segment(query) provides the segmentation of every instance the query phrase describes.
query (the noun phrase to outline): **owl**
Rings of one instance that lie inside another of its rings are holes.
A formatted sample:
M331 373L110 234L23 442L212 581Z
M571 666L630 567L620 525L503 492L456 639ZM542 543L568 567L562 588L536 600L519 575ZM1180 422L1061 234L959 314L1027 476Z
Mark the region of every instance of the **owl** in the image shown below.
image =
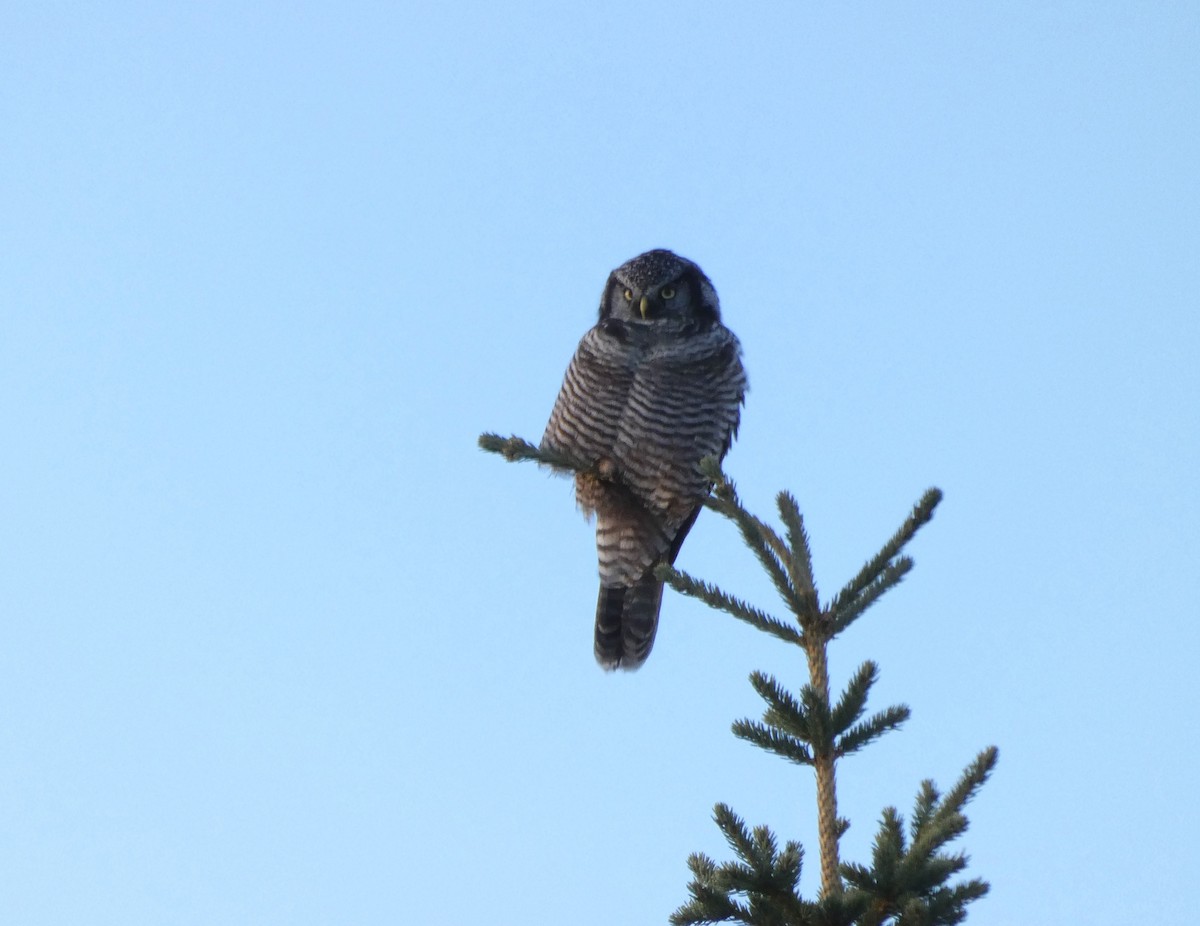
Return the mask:
M655 639L664 585L652 573L657 564L674 562L711 486L697 465L707 455L723 458L736 434L747 384L738 338L721 323L717 292L699 265L660 248L639 255L612 271L603 290L598 323L584 335L568 368L540 446L570 455L593 469L575 476L575 498L586 516L595 516L600 585L596 612L594 649L597 661L606 669L637 669L647 657Z

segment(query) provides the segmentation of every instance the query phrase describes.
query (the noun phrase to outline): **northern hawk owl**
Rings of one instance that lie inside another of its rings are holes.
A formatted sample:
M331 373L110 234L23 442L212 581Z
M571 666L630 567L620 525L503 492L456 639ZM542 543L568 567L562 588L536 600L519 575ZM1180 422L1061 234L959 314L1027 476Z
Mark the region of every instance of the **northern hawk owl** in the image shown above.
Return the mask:
M575 498L587 516L595 515L600 584L595 623L595 658L606 669L636 669L647 657L654 642L664 586L652 573L658 563L674 562L711 486L697 465L704 456L724 457L736 433L747 384L738 339L721 323L717 291L698 265L662 248L641 254L612 271L602 294L598 323L584 335L569 366L542 441L542 447L568 454L596 470L575 475Z

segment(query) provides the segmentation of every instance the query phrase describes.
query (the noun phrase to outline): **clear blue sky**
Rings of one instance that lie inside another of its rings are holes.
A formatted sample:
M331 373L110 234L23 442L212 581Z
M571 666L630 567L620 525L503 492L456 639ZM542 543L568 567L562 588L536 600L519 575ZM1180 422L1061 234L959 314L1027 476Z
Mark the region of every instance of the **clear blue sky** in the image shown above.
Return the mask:
M592 661L595 549L565 482L477 451L484 429L538 437L610 268L648 247L669 246L704 266L743 345L752 387L730 469L750 506L769 515L775 491L791 488L809 520L821 589L832 593L890 533L929 484L946 500L913 547L916 572L832 650L835 682L870 657L883 667L873 707L903 700L914 710L907 728L842 766L845 855L864 859L882 806L909 807L922 777L948 786L981 747L998 744L1002 759L961 844L994 893L972 908L971 923L1184 922L1194 916L1200 567L1200 9L1189 3L568 4L7 4L0 23L0 917L11 924L660 923L684 899L689 851L728 856L709 813L717 800L809 847L806 889L818 879L811 777L732 738L729 722L758 711L747 673L765 668L798 685L806 674L782 645L669 593L654 655L637 675L605 676ZM773 610L770 591L732 529L705 513L679 563Z

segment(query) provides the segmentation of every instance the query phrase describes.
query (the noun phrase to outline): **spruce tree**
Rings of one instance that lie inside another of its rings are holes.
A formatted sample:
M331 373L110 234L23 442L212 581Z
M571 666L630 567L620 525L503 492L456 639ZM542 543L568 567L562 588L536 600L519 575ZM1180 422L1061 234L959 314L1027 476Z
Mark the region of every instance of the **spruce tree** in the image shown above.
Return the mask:
M690 899L669 917L674 926L727 922L761 926L882 926L938 926L962 922L968 904L987 893L988 883L978 878L951 882L969 863L966 854L946 848L968 829L963 809L993 771L998 753L994 746L981 751L951 790L943 795L930 780L922 781L908 822L894 807L884 808L869 864L840 861L839 841L850 824L838 815L836 763L903 724L911 715L907 705L894 705L864 718L868 695L879 674L875 663L868 660L856 670L835 703L830 697L827 646L901 580L914 565L903 549L930 519L943 494L937 489L928 489L893 536L838 593L822 605L814 577L808 536L796 500L785 490L776 497L782 532L743 508L734 485L712 457L698 464L714 485L705 505L732 521L768 576L793 619L784 621L711 584L665 564L657 567L657 575L679 592L698 599L804 652L809 679L795 694L768 673L752 672L749 681L766 705L761 720L741 719L732 725L734 735L795 764L814 768L822 887L816 900L805 900L798 891L804 852L799 842L788 841L781 850L770 827L750 828L727 804L717 803L713 818L737 858L720 864L701 852L690 856ZM606 479L620 478L561 455L545 452L519 438L483 434L479 446L511 461L529 460Z

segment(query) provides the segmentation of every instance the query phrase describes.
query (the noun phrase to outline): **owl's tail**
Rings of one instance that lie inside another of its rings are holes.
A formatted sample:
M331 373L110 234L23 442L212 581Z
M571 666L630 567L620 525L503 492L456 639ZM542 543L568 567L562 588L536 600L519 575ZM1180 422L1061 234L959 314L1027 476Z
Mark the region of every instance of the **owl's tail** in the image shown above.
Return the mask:
M606 669L636 669L644 662L653 647L662 600L663 583L649 573L634 585L625 587L600 586L595 623L594 653L599 664Z
M609 584L604 581L607 558L620 559L629 546L624 534L629 528L629 522L612 523L602 516L598 517L597 538L602 580L599 592L594 633L594 652L598 663L607 670L639 668L649 655L655 640L664 587L653 573L659 562L673 563L702 506L697 504L684 520L671 530L649 516L633 523L634 528L642 527L642 549L661 550L661 558L649 562L641 576L630 584L631 577L621 580L620 570L614 569L607 576Z

